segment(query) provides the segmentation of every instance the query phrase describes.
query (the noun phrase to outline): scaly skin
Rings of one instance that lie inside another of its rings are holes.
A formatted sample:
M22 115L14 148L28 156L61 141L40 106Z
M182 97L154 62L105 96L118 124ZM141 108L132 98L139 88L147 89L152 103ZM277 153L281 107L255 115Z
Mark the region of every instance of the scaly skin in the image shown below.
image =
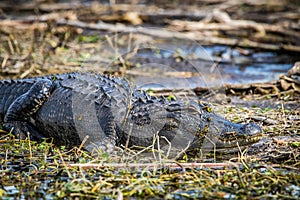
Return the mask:
M0 82L0 119L4 124L5 128L20 138L25 138L30 133L31 139L52 138L56 144L69 146L78 145L88 136L85 146L90 152L95 147L111 153L115 145L122 146L152 146L154 137L159 138L160 148L167 148L170 144L179 149L192 149L208 148L212 144L218 149L225 149L238 150L237 146L241 147L252 143L258 140L262 131L256 124L235 124L215 114L208 105L193 101L170 101L162 97L158 98L150 96L145 92L134 88L127 80L103 75L88 73L69 73L49 76L16 80L4 80Z

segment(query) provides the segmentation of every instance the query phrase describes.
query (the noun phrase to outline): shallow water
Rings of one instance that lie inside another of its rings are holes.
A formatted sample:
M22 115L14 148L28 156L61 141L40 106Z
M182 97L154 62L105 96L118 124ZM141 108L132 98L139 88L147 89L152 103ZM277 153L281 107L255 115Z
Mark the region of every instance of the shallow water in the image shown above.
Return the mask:
M270 52L258 52L253 49L248 49L234 48L226 46L203 46L196 42L188 40L164 39L153 38L149 44L141 44L136 48L128 49L129 44L125 44L123 49L119 47L120 55L132 65L126 69L126 77L143 89L177 89L181 88L190 89L198 87L208 88L219 87L225 84L239 84L268 82L278 80L280 74L286 74L289 69L293 66L294 62L300 59L299 55L294 54Z

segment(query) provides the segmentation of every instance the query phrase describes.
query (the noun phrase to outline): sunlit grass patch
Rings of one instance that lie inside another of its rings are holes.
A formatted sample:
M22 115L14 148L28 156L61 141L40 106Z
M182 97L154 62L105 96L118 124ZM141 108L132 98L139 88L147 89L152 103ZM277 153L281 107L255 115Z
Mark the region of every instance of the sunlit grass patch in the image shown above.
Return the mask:
M0 198L24 196L26 198L34 198L46 196L53 198L77 197L82 198L98 198L102 197L113 198L121 197L152 198L164 198L168 199L179 198L248 198L292 198L300 196L299 180L300 178L299 165L289 166L253 162L243 157L244 161L238 160L232 163L222 164L201 165L196 163L175 163L177 161L161 163L152 163L119 162L112 157L91 157L88 152L81 149L75 148L58 147L46 141L39 143L27 140L19 140L10 135L6 135L1 138L0 146L1 150L1 183Z

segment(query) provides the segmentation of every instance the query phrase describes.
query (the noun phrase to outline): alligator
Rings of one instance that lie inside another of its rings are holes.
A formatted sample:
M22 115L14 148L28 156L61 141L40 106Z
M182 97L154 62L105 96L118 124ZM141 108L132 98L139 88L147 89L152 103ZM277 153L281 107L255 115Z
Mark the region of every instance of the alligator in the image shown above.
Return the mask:
M212 111L210 105L197 100L179 100L162 97L156 97L136 87L126 79L103 74L74 72L69 73L14 80L0 80L0 120L5 130L10 132L18 138L23 139L28 137L32 140L43 140L43 138L52 138L55 144L60 145L75 146L84 143L87 150L91 151L95 148L105 152L112 152L116 146L125 147L145 147L153 145L154 141L159 141L160 148L171 145L180 149L200 149L205 142L212 143L216 149L232 150L258 141L262 133L261 127L254 123L240 124L229 121Z

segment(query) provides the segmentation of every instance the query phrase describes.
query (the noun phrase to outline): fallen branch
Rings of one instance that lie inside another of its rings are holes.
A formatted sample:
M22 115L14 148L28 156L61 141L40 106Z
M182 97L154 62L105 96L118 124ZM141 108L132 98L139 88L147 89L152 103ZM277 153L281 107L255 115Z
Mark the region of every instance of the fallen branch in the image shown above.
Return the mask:
M136 12L139 16L145 20L158 19L162 20L167 18L168 19L178 19L187 18L193 20L200 20L206 17L209 13L207 9L197 10L199 9L194 9L189 12L187 12L184 10L176 8L171 9L169 8L164 9L160 7L154 5L128 4L113 4L109 5L97 3L93 3L92 6L85 4L76 2L66 3L48 3L28 2L21 4L16 5L9 1L5 2L0 2L0 9L7 10L30 11L35 11L37 10L47 12L52 12L67 11L71 10L75 11L79 11L79 15L83 14L85 16L82 19L86 20L98 18L96 19L101 20L108 17L121 15L132 11ZM90 14L85 15L85 12ZM219 1L221 2L225 0Z
M294 38L298 38L300 37L298 31L288 30L285 27L277 25L271 25L263 23L258 23L253 21L245 20L232 20L228 22L218 23L195 22L190 21L174 20L170 22L171 27L178 31L204 31L208 30L217 31L229 31L245 29L252 29L258 32L259 35L263 36L267 33L265 32L270 32L274 33L281 34Z
M48 26L49 22L61 26L69 26L84 29L90 29L94 30L114 32L133 33L149 35L154 37L163 38L169 38L186 39L198 41L203 45L210 45L214 44L252 48L256 48L273 51L279 51L300 52L299 40L299 36L298 32L291 30L285 30L287 28L276 25L270 25L244 20L232 20L228 17L223 19L223 23L186 22L180 21L172 21L169 23L174 25L166 29L156 29L144 27L128 26L121 24L113 24L101 22L97 23L91 23L78 20L78 15L70 11L71 12L44 14L46 15L24 17L18 20L11 20L9 19L0 21L0 27L8 27L16 29L44 29ZM234 30L238 33L243 27L249 32L252 32L247 29L257 30L257 34L253 35L252 40L245 36L229 37L226 38L222 35L219 36L214 33L216 30L221 32L226 30L230 31ZM274 38L265 36L267 32L277 33L279 35L285 35L282 37L278 37L282 42L273 42ZM176 28L181 31L188 30L188 32L184 32L172 31L172 28ZM223 11L218 13L226 15Z
M172 169L193 168L201 168L205 167L210 168L216 168L233 167L237 167L241 164L239 163L233 163L229 162L231 163L166 163L162 164L158 163L113 163L93 164L88 164L90 163L83 164L74 163L76 164L70 164L66 163L61 166L72 167L79 167L85 169L92 169L113 168L151 168L149 169L158 168L168 168Z
M75 27L79 28L99 30L106 31L114 32L137 33L163 38L168 38L187 39L199 41L203 44L218 44L232 46L236 46L252 48L260 48L260 49L276 51L283 50L287 51L300 52L300 46L289 45L279 44L270 44L262 43L251 41L247 39L238 39L215 37L209 37L200 33L190 33L192 32L185 33L177 32L169 30L163 29L153 29L142 27L134 27L117 24L117 25L105 23L90 24L76 20L69 20L61 19L57 21L57 25L66 25Z

